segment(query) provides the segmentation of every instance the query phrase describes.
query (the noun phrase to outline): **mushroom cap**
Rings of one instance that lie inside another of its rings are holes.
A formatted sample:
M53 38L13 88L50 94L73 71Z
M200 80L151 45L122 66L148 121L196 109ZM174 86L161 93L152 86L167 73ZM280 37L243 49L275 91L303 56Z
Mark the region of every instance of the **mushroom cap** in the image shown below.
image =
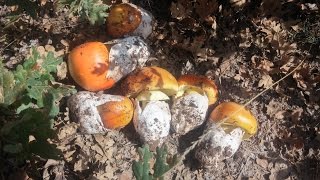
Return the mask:
M126 97L122 97L124 98L119 101L112 101L106 102L106 103L99 106L97 106L100 116L105 128L110 129L118 129L123 127L130 123L131 119L132 120L134 109L132 101L128 98Z
M103 43L99 42L88 42L78 46L71 51L68 57L68 66L70 74L77 84L83 88L90 91L98 91L107 89L113 86L115 82L112 78L105 78L108 72L109 66L109 52L107 48Z
M118 38L116 37L121 37L132 32L138 28L141 22L142 17L141 12L137 7L129 3L120 3L122 4L114 5L112 6L106 21L107 29L107 33L113 37Z
M121 86L122 93L126 96L135 98L140 92L145 91L151 91L158 90L163 92L169 96L175 95L178 90L178 85L177 81L173 75L171 73L164 69L159 67L151 66L153 67L144 67L133 72L126 77L122 83Z
M252 114L251 112L247 110L241 105L234 102L224 102L219 105L211 112L210 117L210 121L216 123L228 117L230 117L224 122L223 122L221 126L225 128L225 130L229 131L233 129L238 127L242 128L245 132L244 139L246 139L256 134L258 127L258 123L256 119Z
M195 86L201 88L206 94L209 100L209 105L210 105L214 104L217 100L218 96L218 89L216 85L213 80L211 80L204 76L198 75L183 75L177 79L180 87L187 86Z
M107 131L111 129L120 128L124 126L129 123L132 119L134 109L132 103L128 98L121 96L105 94L99 94L91 92L85 91L81 91L71 96L68 100L68 106L70 110L70 115L75 121L79 122L80 126L80 131L84 133L91 134L102 133Z

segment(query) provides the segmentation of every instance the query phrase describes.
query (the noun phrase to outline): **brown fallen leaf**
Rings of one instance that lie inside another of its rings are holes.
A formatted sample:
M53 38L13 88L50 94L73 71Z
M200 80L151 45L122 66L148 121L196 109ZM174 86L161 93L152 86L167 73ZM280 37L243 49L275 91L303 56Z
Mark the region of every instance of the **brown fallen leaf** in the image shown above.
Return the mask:
M57 76L59 80L62 80L66 78L67 74L67 66L66 62L62 62L61 64L57 65Z
M256 161L257 164L263 168L266 169L268 168L268 161L265 159L263 159L257 158Z
M258 87L262 87L267 88L271 86L273 82L272 78L267 74L264 74L258 84Z
M197 3L195 5L195 11L200 17L202 21L204 20L210 15L215 12L217 12L219 5L217 1L215 0L197 0Z

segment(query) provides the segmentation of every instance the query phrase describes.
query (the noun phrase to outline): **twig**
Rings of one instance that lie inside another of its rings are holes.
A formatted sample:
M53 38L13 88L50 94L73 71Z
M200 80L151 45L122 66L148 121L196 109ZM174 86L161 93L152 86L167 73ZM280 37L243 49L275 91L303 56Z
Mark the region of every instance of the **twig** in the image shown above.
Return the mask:
M236 179L238 179L236 180L240 179L241 173L242 175L243 170L247 163L249 158L247 158L245 162L241 167L240 172L238 174Z

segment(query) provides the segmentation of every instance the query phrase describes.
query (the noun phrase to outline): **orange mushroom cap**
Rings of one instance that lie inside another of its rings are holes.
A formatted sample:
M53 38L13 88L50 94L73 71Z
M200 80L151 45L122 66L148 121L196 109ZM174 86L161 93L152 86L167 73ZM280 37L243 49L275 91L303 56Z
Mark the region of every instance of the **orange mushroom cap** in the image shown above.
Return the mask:
M218 96L218 89L215 83L211 80L204 76L196 75L182 75L178 80L179 86L187 85L194 86L201 88L205 93L207 96L209 101L209 105L210 105L214 104L217 100Z
M103 43L99 42L88 42L78 46L71 51L68 58L68 65L70 74L77 84L78 84L83 88L90 91L98 91L107 89L111 87L115 84L114 79L106 78L108 70L109 64L108 66L109 58L109 52L107 48Z
M134 109L132 101L129 98L125 97L122 101L111 101L97 107L100 116L105 128L110 129L118 129L123 127L130 123L131 119L132 120Z
M242 105L232 102L224 102L219 105L211 112L210 117L210 121L218 123L228 117L222 124L221 126L228 129L228 128L233 129L238 127L242 128L245 132L244 138L242 139L246 139L252 136L257 132L258 124L257 120L256 119L252 114L251 112L245 109Z
M134 6L130 4L126 3L122 3L122 4L115 5L111 7L109 14L106 21L107 28L107 32L110 36L115 37L121 37L132 32L136 29L137 29L141 22L142 16L140 11Z

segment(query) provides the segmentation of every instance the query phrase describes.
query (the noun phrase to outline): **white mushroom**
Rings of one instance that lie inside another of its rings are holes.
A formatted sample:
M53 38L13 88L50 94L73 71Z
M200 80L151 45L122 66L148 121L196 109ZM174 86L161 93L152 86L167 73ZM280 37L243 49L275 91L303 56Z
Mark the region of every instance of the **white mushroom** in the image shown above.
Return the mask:
M153 21L153 17L151 13L140 7L139 8L136 6L132 4L131 5L131 6L135 6L141 14L141 22L137 29L132 32L132 35L142 36L143 38L147 38L152 32L154 23Z
M205 120L206 114L208 107L208 99L206 95L202 95L198 93L195 92L190 94L184 95L174 99L173 104L171 110L172 116L171 127L174 132L181 134L185 134L201 125Z
M112 44L109 54L109 69L110 69L107 74L107 78L111 78L115 80L116 82L118 81L137 68L140 68L144 66L148 59L150 55L150 51L148 46L144 41L143 39L137 36L131 36L133 37L128 37L123 39L111 41L107 43Z
M168 135L169 135L170 127L171 116L169 106L165 101L155 101L145 102L145 105L140 106L138 101L136 101L136 105L135 116L133 122L136 130L140 137L143 142L147 142L150 146L156 146L163 143L163 142Z
M202 142L198 145L196 149L195 156L200 162L204 167L209 167L215 165L219 162L225 159L232 157L234 154L238 149L241 143L242 139L243 136L245 132L240 128L236 128L231 131L230 133L226 133L223 129L223 128L217 125L213 124L206 130L211 129L211 130Z

